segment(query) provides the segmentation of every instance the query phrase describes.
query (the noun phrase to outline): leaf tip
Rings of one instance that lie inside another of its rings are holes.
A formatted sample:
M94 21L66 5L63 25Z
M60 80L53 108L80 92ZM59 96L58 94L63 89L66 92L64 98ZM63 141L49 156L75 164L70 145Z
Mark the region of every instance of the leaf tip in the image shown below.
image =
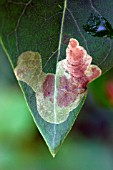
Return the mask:
M53 158L55 158L55 157L57 153L55 150L50 150L50 152Z
M55 158L56 154L52 153L50 154L54 157L52 158Z

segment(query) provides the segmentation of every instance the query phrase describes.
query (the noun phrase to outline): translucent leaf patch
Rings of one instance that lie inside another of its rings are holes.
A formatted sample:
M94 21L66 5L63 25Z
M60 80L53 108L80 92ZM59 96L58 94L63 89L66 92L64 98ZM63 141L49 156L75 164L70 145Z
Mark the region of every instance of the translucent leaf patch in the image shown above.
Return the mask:
M47 74L42 71L42 62L40 54L36 52L27 51L21 54L18 59L17 66L15 69L15 74L18 80L22 81L26 83L33 89L36 94L37 111L44 120L50 123L60 124L61 123L67 120L68 117L71 111L77 107L81 101L84 95L86 95L87 85L87 84L101 75L101 71L99 67L91 64L92 60L92 58L83 47L81 47L76 39L70 39L69 45L68 46L66 50L66 59L62 60L57 63L56 70L56 74L48 73Z

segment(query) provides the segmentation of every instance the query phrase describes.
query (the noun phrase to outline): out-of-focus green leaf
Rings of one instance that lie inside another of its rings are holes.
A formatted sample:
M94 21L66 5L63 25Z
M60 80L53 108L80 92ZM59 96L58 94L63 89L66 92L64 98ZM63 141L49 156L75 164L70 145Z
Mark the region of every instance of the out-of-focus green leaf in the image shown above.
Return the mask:
M61 169L69 170L69 169L73 170L77 169L84 170L90 169L95 170L101 170L99 169L108 170L112 170L113 163L112 160L112 155L110 149L112 148L108 147L104 147L106 146L100 142L96 140L92 141L92 140L88 141L87 139L81 138L81 136L78 136L78 140L74 141L73 142L73 137L70 136L70 139L67 140L64 147L58 154L58 157L57 155L53 161L42 143L39 144L41 145L35 145L33 146L31 151L28 147L27 153L25 148L20 149L16 148L15 150L11 150L9 146L8 149L5 144L2 144L3 148L1 146L0 149L0 168L3 170L11 169L16 170L31 170L31 168L35 170L35 169L42 170L54 170L52 169L58 170L56 169L63 170ZM82 159L82 164L81 162Z
M13 88L10 86L4 86L6 87L0 86L0 122L1 127L0 130L0 136L1 140L7 136L10 138L11 136L15 136L15 139L22 137L25 137L25 134L28 135L32 133L33 134L35 133L31 132L34 130L34 127L31 120L29 115L27 115L27 112L29 112L24 102L24 100L22 97L22 95L20 95L19 90L16 86L13 86ZM14 107L11 106L15 105L14 106ZM6 122L6 123L3 122L7 121Z

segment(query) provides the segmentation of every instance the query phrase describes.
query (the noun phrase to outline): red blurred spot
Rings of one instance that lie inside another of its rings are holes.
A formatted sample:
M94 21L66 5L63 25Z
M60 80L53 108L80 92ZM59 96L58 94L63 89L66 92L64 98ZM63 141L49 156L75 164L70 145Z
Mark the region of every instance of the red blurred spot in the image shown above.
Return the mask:
M108 82L107 80L106 87L106 93L110 102L111 102L112 105L113 103L113 80L109 80Z

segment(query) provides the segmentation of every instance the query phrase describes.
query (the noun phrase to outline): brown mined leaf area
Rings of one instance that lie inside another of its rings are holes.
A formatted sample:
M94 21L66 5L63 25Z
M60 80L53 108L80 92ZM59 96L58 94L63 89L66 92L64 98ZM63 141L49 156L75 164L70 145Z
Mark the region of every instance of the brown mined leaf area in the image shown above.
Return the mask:
M92 60L92 57L88 55L85 49L79 45L78 41L75 39L70 39L69 45L68 46L66 50L66 59L62 60L57 63L56 72L56 74L47 73L49 74L47 74L42 71L42 62L40 54L36 52L27 51L21 54L18 59L17 66L15 69L15 74L18 80L22 81L28 84L36 93L37 113L39 113L42 118L46 121L52 123L58 124L63 122L67 120L69 113L79 105L82 99L86 94L87 84L95 79L101 75L101 71L99 67L91 64Z
M54 75L50 74L48 74L45 79L43 85L43 92L44 98L48 97L51 102L53 102L54 92Z
M92 59L92 57L88 55L85 49L79 45L78 41L74 39L70 39L69 45L68 46L66 50L66 58L67 59L63 60L62 65L66 72L67 72L72 76L68 79L65 78L67 77L60 77L60 83L58 88L58 92L57 101L59 106L62 107L67 107L72 103L70 102L74 102L79 95L80 94L85 92L87 88L87 84L95 79L101 75L101 71L99 67L95 65L91 65Z
M14 71L17 78L17 79L26 83L36 92L37 88L39 83L42 82L46 75L42 71L42 66L41 57L39 53L37 52L27 51L23 53L22 53L18 58L17 66Z
M67 79L66 76L62 76L64 77L60 77L60 81L58 89L58 94L57 98L58 106L63 107L68 107L71 103L75 101L79 93L79 90L77 86L76 85L75 83L74 85L72 79Z

